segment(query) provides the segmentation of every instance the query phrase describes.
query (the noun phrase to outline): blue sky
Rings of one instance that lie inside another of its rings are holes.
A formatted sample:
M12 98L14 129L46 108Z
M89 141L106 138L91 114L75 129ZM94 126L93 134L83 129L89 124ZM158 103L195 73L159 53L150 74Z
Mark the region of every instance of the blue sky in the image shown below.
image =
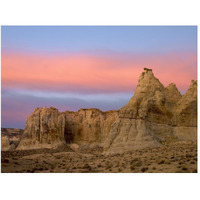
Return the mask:
M37 26L33 27L25 26L2 26L2 51L25 51L47 53L54 52L80 52L84 51L92 53L93 52L109 51L124 52L154 53L174 51L181 51L183 50L196 52L197 48L197 26L183 26L92 26L72 26L68 27L62 26Z

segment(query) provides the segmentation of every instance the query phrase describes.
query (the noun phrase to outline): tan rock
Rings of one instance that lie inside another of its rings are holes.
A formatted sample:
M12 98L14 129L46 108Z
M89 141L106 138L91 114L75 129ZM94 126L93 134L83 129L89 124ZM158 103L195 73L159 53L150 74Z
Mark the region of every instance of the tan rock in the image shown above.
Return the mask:
M51 147L55 145L58 145L58 143L64 143L65 121L65 115L61 113L56 109L52 107L48 108L36 108L32 114L27 118L25 129L22 139L17 149L38 148Z
M10 149L9 138L6 136L1 136L1 149L2 151L6 151Z
M185 95L183 95L177 103L173 120L173 125L177 126L196 127L197 127L197 81L193 81L193 79L189 88Z
M65 136L66 136L65 140L68 142L71 142L79 144L102 143L108 135L111 128L112 123L114 123L118 117L118 111L113 111L103 112L98 109L81 109L77 112L70 112L66 111L65 113L66 119L66 132Z
M20 129L6 128L1 128L1 135L2 141L1 139L2 145L2 150L4 151L11 150L15 150L18 145L20 142L22 135L24 131L25 130Z
M192 81L191 86L183 97L178 90L175 84L171 84L165 88L161 82L155 77L151 69L146 68L139 78L137 87L134 95L130 100L128 104L123 107L120 111L111 111L103 112L98 109L81 109L76 112L72 112L68 111L61 113L55 108L37 108L27 119L26 125L22 140L19 145L19 149L52 147L63 143L71 144L71 148L75 150L80 149L80 145L87 146L103 145L106 153L113 153L127 151L140 148L153 147L161 145L167 141L180 140L197 140L197 81Z
M138 84L134 95L126 106L121 109L119 113L119 118L112 126L112 128L105 142L104 148L106 153L113 153L132 150L139 148L152 147L161 145L170 138L176 138L179 140L196 140L197 138L197 82L193 81L188 91L182 97L175 84L171 84L165 88L153 74L152 70L145 68L138 81Z
M81 109L77 112L72 112L68 111L61 113L56 109L51 107L52 108L36 108L32 114L27 118L25 129L22 140L19 145L18 149L37 148L50 148L58 145L64 143L88 144L97 143L99 144L103 142L107 136L110 130L112 124L118 117L118 111L111 111L103 112L98 109Z
M164 94L165 89L164 87L157 78L156 79L151 69L150 71L145 68L145 72L143 72L139 78L137 87L136 88L134 95L126 106L123 107L120 111L120 117L123 118L145 119L146 120L158 123L170 123L171 114L167 109L167 100L165 97L165 92Z

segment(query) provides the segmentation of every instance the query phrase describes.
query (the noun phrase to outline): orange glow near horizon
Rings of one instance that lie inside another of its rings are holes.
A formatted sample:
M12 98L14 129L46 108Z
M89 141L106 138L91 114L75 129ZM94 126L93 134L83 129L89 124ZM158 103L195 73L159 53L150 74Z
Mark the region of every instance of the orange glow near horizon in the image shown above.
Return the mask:
M190 84L191 79L196 79L197 73L197 59L196 54L188 53L175 53L176 54L147 55L127 56L123 54L107 56L81 55L57 55L53 56L16 54L2 54L2 86L17 89L44 90L50 91L75 92L83 92L85 91L94 93L97 92L128 92L133 91L137 84L138 79L143 70L143 67L152 68L155 76L166 86L172 82L176 84L179 90L187 90Z

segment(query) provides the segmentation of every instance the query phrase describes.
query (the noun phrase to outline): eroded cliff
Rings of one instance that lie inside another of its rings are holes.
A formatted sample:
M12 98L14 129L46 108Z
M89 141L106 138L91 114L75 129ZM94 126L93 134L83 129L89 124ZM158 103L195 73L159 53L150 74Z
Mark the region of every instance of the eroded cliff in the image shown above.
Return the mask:
M173 83L165 88L154 75L151 69L147 69L145 68L138 81L138 84L134 95L126 106L121 109L119 113L119 119L113 124L109 135L105 142L104 149L108 152L119 152L139 148L152 147L164 144L163 143L173 139L180 140L196 140L197 136L197 82L193 81L185 95L182 96Z
M133 97L130 99L129 103L120 110L103 112L98 109L81 109L76 112L67 111L62 113L54 108L36 108L32 114L27 119L25 130L18 149L46 147L52 147L61 143L75 143L79 145L84 144L94 144L103 145L105 152L111 153L127 151L139 148L152 147L161 145L171 140L197 140L197 81L192 81L190 87L185 95L181 95L176 87L173 83L166 87L155 77L151 69L145 68L138 81L138 84Z
M111 111L103 112L98 109L81 109L76 112L67 111L62 113L52 107L50 108L36 108L32 114L27 118L25 129L22 140L19 145L18 149L37 148L51 147L56 146L62 143L72 144L73 143L80 144L102 144L102 143L108 135L111 128L111 126L118 117L118 111Z

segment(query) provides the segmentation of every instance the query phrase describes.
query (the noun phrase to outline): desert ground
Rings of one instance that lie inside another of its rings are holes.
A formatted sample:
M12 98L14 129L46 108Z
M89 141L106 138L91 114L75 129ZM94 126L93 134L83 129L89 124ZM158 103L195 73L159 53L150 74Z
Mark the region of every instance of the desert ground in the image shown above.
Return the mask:
M24 150L5 151L1 151L1 169L2 173L74 173L197 173L197 142L175 142L160 147L137 150L132 151L120 154L119 153L107 155L103 153L103 149L99 147L90 148L90 149L82 147L75 151L71 149L68 145L63 145L56 149L46 149Z

